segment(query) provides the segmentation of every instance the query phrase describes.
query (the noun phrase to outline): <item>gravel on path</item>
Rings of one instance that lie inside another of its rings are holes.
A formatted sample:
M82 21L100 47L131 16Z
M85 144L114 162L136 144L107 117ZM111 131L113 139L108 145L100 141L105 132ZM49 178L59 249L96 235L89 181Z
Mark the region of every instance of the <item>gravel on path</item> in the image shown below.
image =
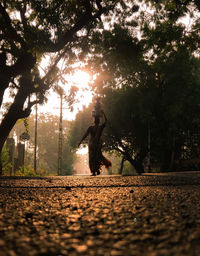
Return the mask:
M127 176L100 176L96 177L86 176L52 177L37 178L11 177L0 177L0 256L62 256L66 255L75 256L79 255L126 256L133 255L138 256L142 255L161 256L169 255L192 256L200 256L200 172L194 173L155 175Z

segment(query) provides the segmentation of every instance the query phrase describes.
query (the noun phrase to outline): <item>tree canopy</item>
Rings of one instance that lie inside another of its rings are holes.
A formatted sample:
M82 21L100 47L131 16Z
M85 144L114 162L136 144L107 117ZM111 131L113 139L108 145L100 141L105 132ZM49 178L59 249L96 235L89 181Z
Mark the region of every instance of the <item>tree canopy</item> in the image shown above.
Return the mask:
M61 0L57 1L39 1L38 0L8 1L0 0L0 27L1 31L0 38L0 108L2 105L6 89L8 89L12 98L12 102L8 105L7 110L0 124L0 153L7 136L18 119L29 116L33 104L45 102L45 94L48 89L56 84L60 75L58 67L60 60L64 58L67 63L62 73L66 72L75 59L77 59L86 46L90 31L96 28L98 23L101 23L101 14L106 15L114 10L116 4L122 5L124 1L103 1L99 0L93 1L65 1ZM40 66L41 58L48 54L50 57L50 62L46 69L41 74Z
M200 66L199 57L199 7L197 2L189 1L184 2L178 1L169 1L166 5L164 0L153 4L150 12L139 11L134 18L135 23L129 21L120 25L116 24L110 29L102 33L96 32L93 39L94 47L88 65L95 73L98 69L98 77L95 88L97 93L102 96L102 101L109 120L108 126L104 137L107 150L116 150L132 163L138 172L142 171L145 159L151 152L151 161L159 164L162 170L175 170L183 159L188 148L187 140L188 132L193 132L198 130L200 126L199 113L200 80L199 71ZM181 20L186 16L191 18L189 25ZM83 119L84 113L82 117L76 116L79 121Z

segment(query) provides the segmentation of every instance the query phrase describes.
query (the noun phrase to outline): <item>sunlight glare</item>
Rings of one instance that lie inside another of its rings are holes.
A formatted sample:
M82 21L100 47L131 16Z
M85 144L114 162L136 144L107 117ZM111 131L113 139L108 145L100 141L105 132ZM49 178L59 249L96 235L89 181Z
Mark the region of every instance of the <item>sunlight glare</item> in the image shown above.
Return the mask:
M78 149L76 153L82 155L84 155L88 153L88 147L83 147L79 149Z
M77 70L73 75L71 78L73 83L74 82L79 88L87 88L88 86L88 84L90 80L90 75L87 73L81 70Z
M91 102L93 97L93 94L90 86L89 83L91 81L91 77L87 72L80 70L76 70L73 74L69 75L66 75L66 81L68 81L67 89L65 84L60 84L60 86L64 89L66 93L69 93L69 91L72 86L76 86L78 88L78 92L75 96L76 102L73 107L73 111L71 112L67 105L67 102L63 101L63 118L69 120L73 120L78 112L85 106L87 107ZM59 108L60 106L60 99L59 95L51 90L49 95L48 96L48 102L44 105L39 107L39 112L51 112L51 113L59 116L60 112Z
M81 70L76 70L72 76L71 74L70 81L73 86L74 85L79 88L79 91L77 93L76 98L78 101L78 102L75 107L76 111L75 111L77 114L78 110L81 110L83 106L85 106L87 107L92 100L93 96L89 83L91 80L91 79L90 75L86 72Z

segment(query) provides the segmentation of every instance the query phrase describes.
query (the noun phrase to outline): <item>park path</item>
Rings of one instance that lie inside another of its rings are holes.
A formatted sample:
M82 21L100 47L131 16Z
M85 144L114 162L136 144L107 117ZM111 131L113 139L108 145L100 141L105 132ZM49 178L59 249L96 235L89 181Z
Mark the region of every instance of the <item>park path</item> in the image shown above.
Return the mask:
M35 178L20 178L0 177L0 256L62 256L67 255L74 256L78 255L127 256L132 255L171 256L176 255L185 256L200 256L200 172L193 173L182 173L159 175L123 176L100 176L96 177L86 176L53 177Z

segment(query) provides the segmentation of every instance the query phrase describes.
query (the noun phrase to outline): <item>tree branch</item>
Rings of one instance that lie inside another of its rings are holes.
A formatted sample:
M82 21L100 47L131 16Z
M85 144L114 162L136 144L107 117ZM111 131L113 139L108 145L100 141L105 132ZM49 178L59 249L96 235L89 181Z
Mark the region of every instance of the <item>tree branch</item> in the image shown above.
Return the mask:
M17 34L16 30L13 28L10 17L9 16L6 11L6 10L1 4L0 2L0 12L4 20L3 27L2 25L4 32L4 33L8 34L9 38L12 40L14 40L20 43L22 47L26 48L26 44L19 34Z
M105 12L109 9L101 7L97 12L96 14L92 15L93 14L89 11L90 9L88 6L86 12L74 26L64 34L62 38L56 43L51 46L49 50L49 52L51 52L60 51L68 42L72 42L74 40L73 37L75 34L91 22L92 22L98 18Z
M32 107L36 104L40 104L42 103L42 99L37 99L39 100L29 101L27 108L26 106L26 109L22 110L19 114L19 118L21 118L19 119L29 117L30 114L32 110Z
M55 60L53 65L49 68L49 70L46 75L42 78L42 81L44 84L45 80L49 80L48 79L54 71L57 65L60 60L67 52L68 51L70 50L69 47L65 47L65 48L62 53L59 54Z
M28 25L27 20L25 16L26 10L26 5L24 4L23 8L20 4L19 2L19 7L20 15L25 32L26 30L27 32Z
M7 72L10 77L14 77L18 75L22 72L24 72L33 68L36 62L36 59L31 55L33 54L26 52L28 53L25 53L19 57L15 64L11 66L7 66Z

